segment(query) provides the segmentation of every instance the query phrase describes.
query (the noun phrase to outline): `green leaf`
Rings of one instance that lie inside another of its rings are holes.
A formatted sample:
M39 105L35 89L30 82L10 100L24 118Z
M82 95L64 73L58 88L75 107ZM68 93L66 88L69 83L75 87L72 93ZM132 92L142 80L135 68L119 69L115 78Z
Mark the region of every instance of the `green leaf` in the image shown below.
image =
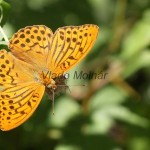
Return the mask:
M114 105L120 104L126 101L126 97L128 96L124 91L114 86L108 85L110 86L107 86L102 89L92 97L92 100L91 100L89 105L91 110L92 111L96 111L98 109L99 111L99 109L104 107L105 106L112 105L116 104Z
M9 4L6 2L2 0L0 0L0 26L5 26L3 25L7 22L10 12L10 8L11 8Z
M8 46L4 44L3 43L2 45L0 41L0 50L3 49L8 50Z
M139 54L135 56L134 57L134 62L133 59L128 60L128 64L127 62L128 65L126 65L124 71L123 70L123 75L125 78L129 77L135 73L142 68L147 68L145 67L149 68L150 66L150 49L143 49L143 51Z
M51 125L51 126L60 127L64 127L66 125L70 118L72 118L72 117L77 115L77 114L81 113L80 110L81 110L78 104L74 101L73 100L73 99L66 97L60 97L62 98L58 99L57 103L55 103L55 114L58 114L54 116L56 117L55 118L51 117L49 121Z
M150 22L148 16L150 16L150 10L146 10L148 11L145 11L142 20L141 20L135 24L135 25L129 34L126 38L123 43L123 50L121 54L122 58L129 59L127 58L131 58L136 55L149 45L150 45Z
M142 136L140 137L135 137L132 139L130 139L129 148L129 149L134 150L148 150L150 146L149 138Z

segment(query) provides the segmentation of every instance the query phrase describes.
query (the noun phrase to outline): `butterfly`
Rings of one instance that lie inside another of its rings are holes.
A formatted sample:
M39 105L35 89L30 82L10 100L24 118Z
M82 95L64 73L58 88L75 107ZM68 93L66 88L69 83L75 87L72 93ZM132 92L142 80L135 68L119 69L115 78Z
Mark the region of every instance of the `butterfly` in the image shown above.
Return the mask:
M14 34L12 38L9 42L9 52L4 49L0 50L0 129L4 131L10 130L17 127L26 121L33 113L39 104L42 98L45 91L52 95L52 100L54 100L54 92L59 88L58 85L57 77L61 76L82 60L87 54L92 47L96 40L98 35L99 30L98 26L91 24L86 24L79 26L67 26L58 28L53 34L52 30L44 25L38 25L28 26L19 30L18 32Z

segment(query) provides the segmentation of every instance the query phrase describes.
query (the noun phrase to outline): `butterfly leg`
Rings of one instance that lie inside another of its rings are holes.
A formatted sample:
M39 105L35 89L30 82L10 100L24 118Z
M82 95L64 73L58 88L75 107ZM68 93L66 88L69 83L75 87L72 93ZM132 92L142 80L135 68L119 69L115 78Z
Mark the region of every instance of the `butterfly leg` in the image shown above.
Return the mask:
M54 89L52 89L52 109L53 115L55 115L54 110L54 98L55 92L54 94Z

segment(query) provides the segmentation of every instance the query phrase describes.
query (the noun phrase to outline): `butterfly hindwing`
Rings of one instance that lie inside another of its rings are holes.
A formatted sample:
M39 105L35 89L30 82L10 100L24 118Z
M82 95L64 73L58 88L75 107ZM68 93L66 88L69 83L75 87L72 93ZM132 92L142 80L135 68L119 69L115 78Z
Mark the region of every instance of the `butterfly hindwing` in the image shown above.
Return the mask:
M1 92L0 93L0 129L6 131L14 128L20 125L24 122L30 117L37 107L41 100L44 93L44 86L40 86L34 82L27 82L29 83L18 84L18 85L7 88Z
M34 77L34 71L31 65L16 58L9 52L5 50L1 50L0 53L0 129L5 130L9 130L18 126L24 122L25 120L29 118L38 105L42 98L44 91L44 86L36 81Z
M8 52L5 50L0 50L0 91L6 87L9 87L17 84L18 83L30 81L33 81L34 79L34 72L33 67L29 64L20 60L15 57L9 52Z

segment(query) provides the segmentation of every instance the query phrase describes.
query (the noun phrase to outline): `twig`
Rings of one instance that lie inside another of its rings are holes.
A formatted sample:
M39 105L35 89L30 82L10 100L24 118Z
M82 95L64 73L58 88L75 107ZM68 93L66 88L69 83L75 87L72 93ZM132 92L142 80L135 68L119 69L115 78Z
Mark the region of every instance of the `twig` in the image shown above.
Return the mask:
M10 41L8 39L1 26L0 27L0 31L2 34L6 42L8 43Z

